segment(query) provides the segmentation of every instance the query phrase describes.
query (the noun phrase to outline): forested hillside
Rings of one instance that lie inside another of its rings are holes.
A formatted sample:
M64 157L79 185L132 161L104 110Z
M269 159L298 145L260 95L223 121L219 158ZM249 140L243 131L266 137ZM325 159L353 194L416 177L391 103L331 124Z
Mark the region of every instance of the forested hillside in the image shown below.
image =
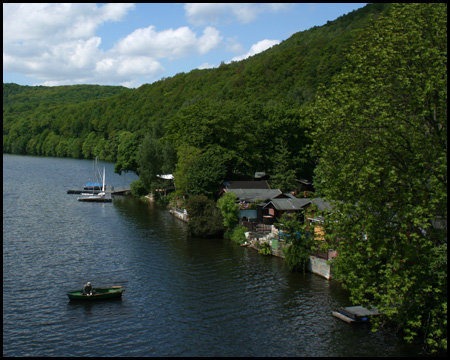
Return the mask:
M319 27L295 34L284 42L248 59L206 70L195 70L131 90L122 88L93 86L46 88L4 84L3 111L3 151L8 153L89 158L97 157L115 162L115 171L138 171L139 177L136 188L144 193L159 186L157 174L174 173L177 195L214 195L221 181L252 176L256 170L270 174L271 186L286 191L291 190L298 178L313 178L317 195L333 203L333 211L324 220L325 244L337 250L338 255L333 261L334 274L350 292L354 304L376 306L382 313L374 325L394 323L408 341L421 340L427 351L446 352L447 346L447 5L443 3L400 3L396 4L372 4Z
M274 176L289 169L293 172L290 177L307 177L312 175L312 162L303 152L307 141L304 136L297 109L312 101L319 83L328 84L334 74L338 73L342 67L345 52L354 42L371 17L375 17L386 8L386 4L374 4L353 12L325 25L295 34L277 46L243 61L225 64L215 69L195 70L131 90L122 88L93 86L23 87L13 84L4 84L3 105L3 152L10 153L51 156L87 158L99 157L116 163L116 171L137 171L148 188L155 179L155 174L177 170L181 182L190 176L184 171L197 166L189 163L196 153L196 161L201 162L200 154L213 153L228 176L250 175L256 170L266 171ZM161 147L165 147L164 156L159 153L160 164L139 162L138 158L147 160L153 150L158 152ZM145 141L158 148L142 148L138 154L139 146ZM179 127L185 119L193 122L185 129ZM215 134L217 140L212 147L209 133ZM291 183L290 179L280 179L280 185ZM209 189L189 189L195 192L203 192ZM207 123L208 130L202 133Z

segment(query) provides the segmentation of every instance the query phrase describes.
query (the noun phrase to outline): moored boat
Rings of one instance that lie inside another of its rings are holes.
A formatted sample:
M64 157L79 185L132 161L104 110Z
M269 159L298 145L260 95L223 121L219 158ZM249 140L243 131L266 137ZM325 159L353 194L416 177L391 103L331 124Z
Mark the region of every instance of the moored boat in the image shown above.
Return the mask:
M88 295L83 293L83 290L78 290L67 292L67 294L70 300L74 300L93 301L106 299L119 298L122 296L123 291L126 291L120 286L113 286L109 288L93 288L93 295Z
M77 199L78 201L91 202L112 202L112 198L110 197L106 197L105 188L105 168L104 166L103 172L102 183L102 187L101 191L97 194L88 194L90 193L85 194L81 194L85 196L80 197Z

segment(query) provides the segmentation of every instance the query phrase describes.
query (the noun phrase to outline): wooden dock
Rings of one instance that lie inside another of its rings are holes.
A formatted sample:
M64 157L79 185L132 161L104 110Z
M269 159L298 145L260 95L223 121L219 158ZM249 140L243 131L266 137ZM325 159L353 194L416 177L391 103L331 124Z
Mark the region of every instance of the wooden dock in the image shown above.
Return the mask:
M85 198L80 198L76 199L79 201L88 202L100 202L104 203L108 202L112 202L112 198L108 197L110 198L102 197L104 198L87 197Z
M105 190L105 193L113 195L129 195L131 192L130 188L122 187L124 188L114 189L114 187L107 186ZM101 190L67 190L67 194L79 194L86 193L93 194L97 194L101 192Z

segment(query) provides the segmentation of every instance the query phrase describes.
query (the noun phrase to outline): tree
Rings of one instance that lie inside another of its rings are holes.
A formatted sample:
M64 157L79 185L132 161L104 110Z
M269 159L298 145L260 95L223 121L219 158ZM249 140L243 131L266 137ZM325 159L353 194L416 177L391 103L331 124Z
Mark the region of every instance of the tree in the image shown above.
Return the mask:
M188 228L189 234L200 237L216 237L222 235L224 229L222 216L214 201L209 199L204 195L199 195L190 198L186 204L186 208L189 217Z
M208 150L196 158L191 164L186 175L187 179L187 187L188 193L195 195L203 194L209 196L217 195L219 189L219 185L225 180L227 170L226 161L226 154L217 152L212 150Z
M338 254L334 268L335 274L350 291L355 303L376 305L384 315L379 321L388 319L396 321L409 342L422 333L430 351L447 350L447 301L446 256L447 174L447 5L426 3L414 4L392 4L389 14L373 24L369 31L350 51L347 64L342 73L334 79L330 89L320 91L313 108L313 125L314 151L320 158L315 177L316 187L321 196L333 201L336 210L325 226L328 236L341 239L336 244Z
M193 146L187 145L182 145L178 147L177 154L178 161L177 161L174 174L175 181L176 193L182 196L188 193L188 187L189 185L187 175L190 167L197 157L200 156L201 150Z
M223 223L226 228L232 229L238 223L239 219L239 206L236 202L236 195L231 192L224 194L217 202L217 206L221 211L223 218Z
M175 153L171 144L167 140L163 143L161 139L157 138L154 133L150 133L145 136L143 141L139 146L136 158L138 166L138 170L139 176L143 183L148 188L152 188L154 184L158 182L157 175L172 173L175 166Z
M274 188L279 188L284 192L288 192L296 188L298 178L311 178L314 165L310 155L307 150L312 140L307 136L303 111L300 109L294 110L287 110L282 106L266 106L264 110L265 120L259 130L262 138L261 143L263 147L264 158L266 159L266 169L271 175L271 179Z
M136 133L132 133L128 131L121 131L118 137L117 160L114 170L115 173L121 174L121 172L136 171L137 169L136 155L139 144L139 137Z
M95 132L91 132L84 141L82 147L82 151L84 158L89 159L92 157L94 148L98 142L97 134Z
M240 211L239 206L236 202L236 195L232 192L223 194L217 201L217 206L220 210L223 218L223 224L226 230L224 234L224 238L240 243L242 239L245 239L244 233L248 230L238 225L239 221L239 213Z
M311 238L307 237L304 228L304 226L299 218L298 214L283 213L276 225L282 232L286 241L292 243L285 249L285 262L290 270L305 272L307 264L310 258L312 241Z

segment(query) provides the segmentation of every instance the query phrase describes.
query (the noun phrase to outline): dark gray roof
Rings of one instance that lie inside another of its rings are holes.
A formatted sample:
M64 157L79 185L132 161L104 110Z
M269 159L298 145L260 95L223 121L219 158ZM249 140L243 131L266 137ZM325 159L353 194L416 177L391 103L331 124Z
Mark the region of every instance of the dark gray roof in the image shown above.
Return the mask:
M231 192L235 194L237 199L241 201L254 202L258 199L261 200L268 200L274 198L283 193L278 189L226 189L225 192Z
M257 180L255 181L230 181L224 182L225 187L228 189L270 189L270 187L267 181L263 180Z
M331 204L321 198L315 198L311 199L312 203L316 205L319 211L329 210L330 212L332 209Z
M311 203L311 199L307 198L288 198L286 199L274 199L269 202L265 207L267 207L271 204L278 210L300 210L304 209L307 205Z

